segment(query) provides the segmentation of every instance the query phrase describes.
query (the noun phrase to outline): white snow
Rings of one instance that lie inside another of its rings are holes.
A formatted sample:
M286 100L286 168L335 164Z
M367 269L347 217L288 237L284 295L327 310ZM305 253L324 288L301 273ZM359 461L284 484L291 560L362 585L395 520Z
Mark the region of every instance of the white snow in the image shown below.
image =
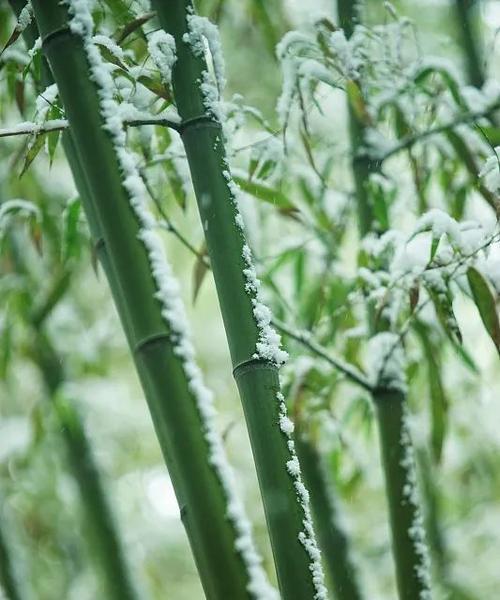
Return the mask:
M314 600L328 600L328 593L324 583L324 575L321 560L321 554L316 541L309 501L309 494L302 480L300 465L297 456L294 443L291 437L293 430L293 425L288 417L285 399L282 393L278 392L276 398L279 404L279 421L280 429L287 439L287 444L290 455L290 459L287 461L286 466L288 472L293 481L298 501L304 513L303 524L303 529L298 534L298 539L304 547L310 559L310 567L315 591Z
M176 59L176 49L174 37L160 29L152 34L148 42L148 49L152 59L159 71L163 81L166 85L170 86L172 81L172 69Z
M406 365L405 356L401 343L400 335L390 332L381 332L372 337L369 341L368 350L368 354L370 361L368 366L373 385L400 391L404 393L407 389L405 369Z

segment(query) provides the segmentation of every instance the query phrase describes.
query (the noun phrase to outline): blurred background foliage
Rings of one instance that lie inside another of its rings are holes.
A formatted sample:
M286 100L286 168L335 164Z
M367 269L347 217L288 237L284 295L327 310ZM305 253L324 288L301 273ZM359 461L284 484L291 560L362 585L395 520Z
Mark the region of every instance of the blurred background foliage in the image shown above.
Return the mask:
M98 266L56 131L40 139L15 137L0 139L0 545L7 546L25 598L85 600L104 597L80 497L67 459L54 395L76 407L82 417L142 598L202 599L202 593L156 438L102 270ZM353 200L346 92L342 76L334 86L314 81L305 112L295 106L288 121L285 147L276 104L282 90L282 68L273 49L290 28L312 33L319 18L336 24L334 1L199 0L197 10L219 24L226 62L233 168L244 193L241 206L270 305L278 318L297 329L310 331L323 346L362 369L367 357L363 305L372 285L359 266L376 273L385 271L387 260L360 243ZM499 356L466 289L459 281L450 286L445 323L431 314L412 330L406 346L413 433L418 454L438 598L484 599L497 597L500 524ZM390 546L376 429L368 396L290 336L284 338L292 359L283 372L292 414L297 422L307 421L307 430L324 457L329 484L337 495L367 599L395 597ZM212 280L206 271L201 229L176 136L151 126L130 132L131 145L142 155L153 195L161 201L169 253L183 290L202 367L216 395L220 426L261 547L270 568L271 556L243 416L230 373L228 353ZM411 234L417 217L430 208L443 208L459 221L473 220L493 232L496 221L494 200L478 184L478 171L500 134L494 119L460 131L459 140L438 135L384 161L381 178L372 181L381 199L377 216L382 232L390 227ZM429 56L464 83L468 81L468 61L454 2L443 0L399 1L388 7L376 0L365 0L362 21L368 26L409 27L399 55L386 57L395 91L413 114L406 124L390 108L377 119L377 131L386 135L385 151L400 139L462 114L451 84L434 73L415 91L397 87L404 77L404 64ZM4 128L37 118L32 71L38 69L39 55L30 60L20 38L0 55L0 117ZM481 49L481 67L487 81L481 98L467 91L467 111L483 111L485 98L500 98L499 3L491 1L476 2L469 15ZM104 0L97 4L122 23L149 10L147 3ZM0 4L0 47L5 45L16 25L7 2ZM382 76L375 65L364 76L364 101L375 95ZM400 298L394 323L403 325L413 302L411 285ZM126 40L138 64L147 58L146 44L137 31ZM153 74L146 69L143 95L147 104L159 90ZM29 201L2 215L2 202L14 199ZM392 33L389 29L381 51L394 52ZM498 301L500 276L488 283ZM493 246L489 272L500 265ZM464 346L453 340L455 318ZM56 104L46 118L61 118ZM172 224L192 249L172 234ZM54 393L53 377L63 378ZM470 172L470 154L478 170ZM103 25L113 32L113 20Z

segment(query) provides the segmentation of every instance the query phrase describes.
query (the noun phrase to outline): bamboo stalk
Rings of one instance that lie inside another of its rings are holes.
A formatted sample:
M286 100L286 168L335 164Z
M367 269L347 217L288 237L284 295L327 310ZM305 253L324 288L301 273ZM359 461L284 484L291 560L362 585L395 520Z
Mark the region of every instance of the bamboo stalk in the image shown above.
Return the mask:
M172 36L176 49L176 60L173 66L172 77L175 100L182 122L180 130L190 169L227 336L236 379L247 423L282 596L287 600L326 597L322 571L309 513L308 494L301 480L299 463L296 457L284 400L281 394L277 363L281 360L280 351L271 348L270 338L276 335L269 328L269 313L257 297L257 283L236 203L236 190L231 178L225 152L221 123L209 106L201 86L208 76L207 66L203 52L203 40L194 29L195 25L208 26L196 20L191 1L177 0L167 3L154 0L152 4L166 33ZM220 57L212 55L216 69L220 70ZM209 42L214 43L212 30L208 30Z
M137 596L123 550L122 544L91 448L77 410L66 401L62 410L62 401L61 390L67 379L64 372L64 362L58 354L43 329L44 323L55 306L56 302L49 302L50 307L42 311L31 310L29 315L32 337L32 345L30 354L40 371L49 397L61 428L71 471L77 483L87 526L86 531L94 563L106 590L107 597L116 600L137 600ZM11 236L14 263L18 272L28 273L21 248L14 236ZM61 278L56 277L57 282L63 281L63 287L58 296L59 301L69 284L69 275Z
M411 440L406 418L407 394L398 386L393 387L391 381L375 382L375 387L371 395L376 409L392 540L392 549L395 566L398 593L400 600L422 600L431 598L429 568L427 550L417 489L416 474ZM372 231L375 221L370 197L365 184L369 178L379 167L376 162L370 162L366 156L360 153L364 139L366 127L358 118L353 110L349 107L350 135L353 160L352 167L356 190L356 197L358 208L358 227L362 237ZM346 0L338 0L337 4L339 21L343 26L347 38L352 35L357 18L356 3ZM368 319L372 335L377 333L369 306Z
M23 597L19 588L14 572L11 555L7 540L0 525L0 596L2 591L5 593L7 600L22 600Z
M381 389L374 394L373 398L376 405L387 496L393 544L393 553L396 565L396 575L399 598L403 600L419 600L431 598L429 586L429 568L424 529L417 489L415 462L406 418L406 397L401 393L393 390Z
M125 187L121 171L120 155L110 133L104 129L105 123L97 87L90 78L88 45L91 31L72 33L69 27L67 10L56 0L32 3L45 48L66 112L77 152L90 192L91 211L86 207L87 216L95 215L101 237L99 246L106 255L108 279L147 399L160 444L171 476L185 526L207 598L271 598L273 593L268 589L245 522L237 522L235 498L221 474L225 467L222 444L202 412L212 408L202 406L198 398L200 383L193 375L194 364L188 364L182 354L186 349L184 341L172 327L172 320L164 316L173 310L157 301L159 281L152 276L150 260L158 262L158 257L149 255L144 240L151 239L153 232L142 229L140 240L140 210L131 205L131 189ZM87 6L80 3L77 9L87 11ZM257 589L250 589L257 581L262 585ZM84 13L88 23L91 15Z
M317 525L318 539L322 551L324 564L337 600L359 600L363 598L355 566L352 560L349 539L341 524L339 510L334 493L326 479L321 457L314 444L306 435L298 432L296 436L297 451L303 471L305 482L310 492L312 509L315 521Z
M35 359L40 369L63 435L71 471L78 485L87 524L86 535L89 539L93 561L105 586L108 598L116 600L134 600L138 598L125 557L123 547L90 445L78 411L60 392L65 379L61 360L47 336L38 328L34 332L35 339L34 343Z
M481 54L471 15L475 2L472 0L455 0L455 9L457 21L468 77L470 84L479 89L483 87L485 80L483 62L481 58Z

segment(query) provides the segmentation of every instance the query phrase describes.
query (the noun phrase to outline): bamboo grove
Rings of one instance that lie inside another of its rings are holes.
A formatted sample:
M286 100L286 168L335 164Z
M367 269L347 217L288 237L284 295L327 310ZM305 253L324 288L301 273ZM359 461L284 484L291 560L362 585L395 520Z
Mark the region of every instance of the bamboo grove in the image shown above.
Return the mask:
M446 9L431 8L456 38L455 55L444 57L438 30L423 31L418 4L335 1L327 13L305 15L290 3L191 1L10 0L0 5L0 374L0 437L0 537L0 590L10 600L37 598L188 598L273 600L487 598L497 590L486 559L477 578L470 552L480 552L497 524L493 507L500 491L494 398L500 348L499 141L500 86L481 23L480 3L457 1ZM165 517L168 484L184 533ZM143 472L153 463L156 473L148 485ZM483 503L484 521L473 511Z

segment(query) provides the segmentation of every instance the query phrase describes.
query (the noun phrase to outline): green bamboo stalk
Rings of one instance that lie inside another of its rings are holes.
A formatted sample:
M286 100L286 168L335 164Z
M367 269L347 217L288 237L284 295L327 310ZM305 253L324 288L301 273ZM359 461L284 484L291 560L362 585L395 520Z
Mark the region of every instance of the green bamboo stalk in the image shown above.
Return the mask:
M185 526L207 598L272 598L252 545L246 522L237 523L234 513L234 499L221 475L223 454L219 438L208 426L199 398L199 383L187 370L195 366L186 362L184 341L173 327L171 309L158 301L159 273L152 274L150 261L156 264L158 257L145 247L153 232L143 230L139 240L141 211L131 207L132 193L124 184L119 154L111 134L106 129L97 87L90 78L88 45L91 32L87 31L88 22L75 34L68 28L68 11L56 0L32 2L43 41L43 47L52 69L66 111L77 153L91 193L92 211L96 217L101 236L100 246L107 255L109 283L120 313L124 328L146 396L163 453L169 469ZM88 20L87 6L80 4L80 8Z
M106 589L107 597L114 600L136 600L137 596L125 557L121 541L91 448L77 410L66 402L62 411L62 389L67 378L64 372L64 362L60 357L43 329L44 321L56 305L52 305L49 310L44 310L43 320L38 310L31 311L31 327L32 345L30 354L40 371L49 397L60 425L71 470L78 486L87 525L86 532L88 536L95 566ZM17 272L29 273L22 250L16 241L15 236L11 236L12 255ZM68 287L70 277L62 279Z
M417 487L415 464L410 434L406 420L407 395L399 385L394 386L392 381L378 381L372 394L376 410L392 539L392 547L398 592L400 600L423 600L431 597L428 558ZM353 160L352 167L356 190L356 197L358 209L358 227L362 237L372 231L375 221L370 197L365 184L378 167L376 163L370 162L366 156L360 154L367 126L361 122L353 110L349 107L350 135ZM343 26L347 38L352 35L358 17L355 3L348 0L337 0L339 21ZM372 335L377 333L369 306L368 319ZM383 372L377 375L384 378ZM379 324L379 332L383 325ZM382 371L386 370L383 364Z
M278 364L282 358L276 346L276 335L269 327L269 313L257 297L257 283L236 203L236 189L232 181L224 149L224 138L221 124L207 100L206 88L208 73L203 50L203 36L208 38L216 71L220 74L221 62L213 29L195 15L190 0L174 0L168 3L153 0L152 5L156 10L162 27L175 43L176 57L172 72L172 81L176 105L182 121L180 131L187 156L216 286L236 379L246 418L281 592L284 599L324 598L326 593L308 505L308 494L301 480L299 463L295 453L284 400L279 390Z
M23 597L15 577L10 550L8 543L0 525L0 596L2 591L3 591L6 596L7 600L22 600Z
M395 562L398 592L400 600L419 600L431 598L428 576L429 567L424 529L417 489L415 462L406 418L406 396L399 391L388 389L379 389L373 396L376 406L388 504Z
M64 396L61 389L66 379L64 374L63 363L47 336L39 329L34 329L34 357L40 369L63 435L71 471L76 480L82 501L87 527L85 532L89 539L93 560L106 589L107 597L116 600L136 600L138 596L132 580L116 525L86 433L77 410Z
M467 73L470 84L479 89L483 87L485 80L483 62L481 58L481 54L473 21L472 12L477 1L473 0L455 0L455 11L457 19L457 24L461 40Z
M356 204L358 216L358 228L362 238L373 228L375 220L372 204L368 190L368 186L370 175L378 170L377 163L363 150L369 146L366 142L367 126L357 116L352 104L348 101L347 105L349 118L348 120L349 134L351 142L351 164L356 194ZM346 38L350 38L358 21L358 2L354 0L337 0L337 9L339 25L343 28Z
M356 568L352 560L349 539L340 522L339 508L331 484L327 480L321 456L314 444L315 443L299 431L296 435L296 446L303 472L304 479L310 493L312 510L317 527L318 537L327 574L330 580L336 600L361 600L363 597Z

